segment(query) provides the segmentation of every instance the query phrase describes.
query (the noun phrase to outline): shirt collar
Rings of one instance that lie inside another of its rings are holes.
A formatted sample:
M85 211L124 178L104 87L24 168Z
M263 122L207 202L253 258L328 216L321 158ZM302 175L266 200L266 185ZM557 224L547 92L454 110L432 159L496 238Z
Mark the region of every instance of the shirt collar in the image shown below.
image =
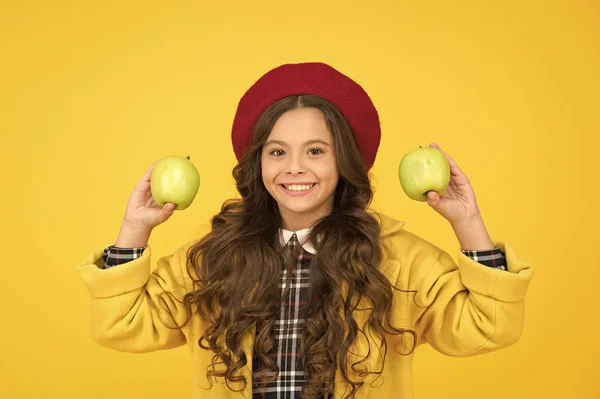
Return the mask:
M291 231L281 228L280 229L280 241L283 246L287 245L293 234L295 233L303 249L314 255L316 251L308 239L309 233L310 235L311 227L296 231Z

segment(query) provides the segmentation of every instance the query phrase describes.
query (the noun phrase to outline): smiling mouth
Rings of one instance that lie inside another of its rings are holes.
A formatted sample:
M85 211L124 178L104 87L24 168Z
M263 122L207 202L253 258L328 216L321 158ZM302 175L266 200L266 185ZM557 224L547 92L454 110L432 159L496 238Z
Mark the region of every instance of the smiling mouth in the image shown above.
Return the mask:
M291 189L286 186L287 185L281 184L281 185L283 188L289 191L294 192L298 192L307 191L313 188L316 184L317 183L311 183L313 184L305 185L290 185L296 187L302 187L300 188Z

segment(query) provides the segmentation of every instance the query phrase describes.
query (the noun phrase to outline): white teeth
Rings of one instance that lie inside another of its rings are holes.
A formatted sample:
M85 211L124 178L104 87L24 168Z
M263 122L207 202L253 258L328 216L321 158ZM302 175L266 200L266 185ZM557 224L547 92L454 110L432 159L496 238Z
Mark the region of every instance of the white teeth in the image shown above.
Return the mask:
M313 184L311 185L297 185L283 186L286 187L288 190L293 191L302 191L307 190L313 187L315 185Z

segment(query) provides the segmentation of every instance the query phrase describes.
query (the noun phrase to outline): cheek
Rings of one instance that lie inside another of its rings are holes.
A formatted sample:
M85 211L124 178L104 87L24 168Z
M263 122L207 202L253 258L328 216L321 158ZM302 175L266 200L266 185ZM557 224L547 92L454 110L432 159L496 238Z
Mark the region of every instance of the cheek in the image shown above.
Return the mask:
M322 178L332 182L335 183L335 182L338 178L337 166L335 162L336 161L332 162L328 162L321 167L320 170L320 174Z
M274 180L276 176L276 170L267 162L263 162L261 172L263 181L266 187L267 186L272 185Z

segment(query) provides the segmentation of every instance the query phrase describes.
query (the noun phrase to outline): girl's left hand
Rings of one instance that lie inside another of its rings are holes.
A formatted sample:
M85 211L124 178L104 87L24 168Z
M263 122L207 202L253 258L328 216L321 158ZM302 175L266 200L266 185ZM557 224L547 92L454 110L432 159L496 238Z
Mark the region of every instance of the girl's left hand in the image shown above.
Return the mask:
M464 221L468 221L480 216L480 212L476 201L475 194L468 179L451 157L447 154L435 143L431 143L429 147L437 149L441 151L449 162L451 178L448 186L444 194L440 197L436 191L429 191L427 201L428 205L446 219L453 225Z

